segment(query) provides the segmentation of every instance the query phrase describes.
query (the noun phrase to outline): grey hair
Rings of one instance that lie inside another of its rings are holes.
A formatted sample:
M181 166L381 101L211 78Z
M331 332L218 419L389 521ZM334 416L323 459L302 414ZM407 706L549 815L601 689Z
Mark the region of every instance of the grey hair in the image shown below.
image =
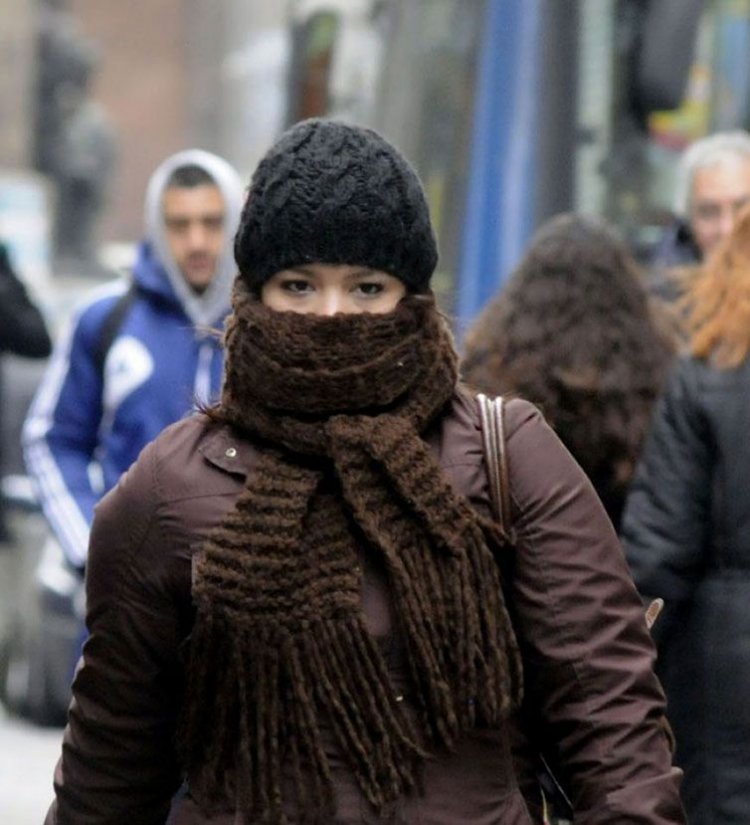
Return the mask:
M693 142L684 152L679 161L675 191L673 199L673 209L676 215L686 217L689 210L691 193L694 176L699 169L720 164L728 160L750 158L750 134L742 129L733 131L718 132Z

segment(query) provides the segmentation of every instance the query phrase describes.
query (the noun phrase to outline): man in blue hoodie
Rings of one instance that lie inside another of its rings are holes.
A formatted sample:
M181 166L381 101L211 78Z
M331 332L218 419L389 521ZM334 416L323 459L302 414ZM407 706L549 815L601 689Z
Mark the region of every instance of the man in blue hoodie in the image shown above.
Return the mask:
M95 504L136 458L143 446L167 426L218 395L223 360L216 331L220 329L229 307L230 287L234 272L231 246L241 206L242 187L235 171L221 158L200 150L188 150L169 157L156 169L148 185L145 210L146 240L141 244L130 282L119 282L100 288L74 316L70 331L60 339L28 414L23 437L26 462L45 515L70 564L81 570L85 567L89 531Z

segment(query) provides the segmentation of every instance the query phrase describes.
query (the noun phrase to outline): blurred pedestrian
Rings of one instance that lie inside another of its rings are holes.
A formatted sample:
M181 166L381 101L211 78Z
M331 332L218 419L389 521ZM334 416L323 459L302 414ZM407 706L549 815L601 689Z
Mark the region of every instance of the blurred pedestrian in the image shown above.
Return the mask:
M12 265L6 245L0 241L0 353L10 353L30 358L46 358L51 352L51 342L44 316L29 296L22 282L17 275ZM9 536L5 513L4 499L0 490L0 543L8 540ZM0 476L3 470L2 457L2 442L0 439ZM0 417L4 412L1 388L0 386Z
M602 219L564 213L551 219L538 230L513 276L482 313L467 334L462 373L468 384L486 393L518 395L538 405L553 428L591 480L616 529L619 525L624 501L655 402L674 351L669 328L657 308L649 304L637 264L622 241Z
M673 202L675 220L652 253L650 259L652 287L655 293L671 300L677 298L681 291L680 280L690 277L690 272L730 233L740 209L750 201L750 134L741 130L716 133L695 141L684 152L679 163Z
M665 599L664 615L654 630L661 650L659 659L677 744L676 758L685 770L684 799L692 825L721 825L746 821L750 810L750 705L746 699L750 675L750 441L747 434L750 415L750 209L743 210L730 235L719 244L692 283L686 296L690 353L677 361L658 406L627 503L623 523L623 541L636 584L644 596L657 595Z
M583 474L533 407L518 399L507 404L507 453L518 543L512 566L505 536L493 522L477 400L459 387L452 338L429 289L438 256L423 190L414 170L392 146L371 130L316 119L295 125L269 150L254 174L234 246L239 269L226 336L225 376L220 404L175 425L151 444L96 511L87 576L89 637L77 677L48 823L188 823L539 822L531 745L519 711L523 686L570 786L579 822L684 823L662 719L663 697L652 670L653 648L617 539Z
M77 275L98 274L102 268L96 257L96 226L105 206L116 162L116 137L112 123L101 105L90 97L90 86L95 66L93 55L84 54L69 72L65 83L61 83L57 91L62 119L60 134L56 148L54 178L57 188L57 201L54 241L56 270Z
M152 175L146 197L146 240L141 244L131 280L99 288L76 315L69 333L60 340L31 408L24 430L25 455L43 510L70 563L79 570L84 566L94 505L117 481L148 441L191 409L197 397L202 403L217 396L223 363L219 342L211 328L222 324L229 307L230 285L234 272L230 246L241 204L241 185L235 172L224 160L201 150L186 150L166 159Z
M54 189L54 221L53 246L55 272L67 275L101 276L105 270L96 257L96 227L107 201L116 164L117 144L115 131L106 111L91 95L93 80L99 64L99 50L93 42L79 31L76 16L66 0L39 0L35 9L36 30L35 97L32 108L35 116L32 152L35 168L46 176Z

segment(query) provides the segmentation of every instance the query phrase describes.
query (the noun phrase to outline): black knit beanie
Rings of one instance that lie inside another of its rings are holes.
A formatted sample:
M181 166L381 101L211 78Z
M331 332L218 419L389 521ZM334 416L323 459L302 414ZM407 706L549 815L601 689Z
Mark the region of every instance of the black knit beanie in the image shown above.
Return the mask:
M330 120L312 119L300 122L285 132L264 156L253 176L235 240L235 257L241 277L256 291L279 270L311 263L360 265L392 274L414 292L426 291L437 262L437 248L423 189L415 170L389 142L370 129Z

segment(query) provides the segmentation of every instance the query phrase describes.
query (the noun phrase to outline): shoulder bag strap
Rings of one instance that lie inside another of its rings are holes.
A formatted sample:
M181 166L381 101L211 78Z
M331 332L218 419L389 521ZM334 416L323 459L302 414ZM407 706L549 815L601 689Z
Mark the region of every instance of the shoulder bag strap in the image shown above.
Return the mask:
M487 470L493 516L507 536L512 539L511 507L508 464L505 440L504 411L504 400L502 396L491 399L483 394L478 394L477 398L479 405L484 454ZM559 821L550 811L555 811L562 815L563 819L572 818L572 805L541 751L538 755L540 766L537 777L542 795L545 824Z
M477 398L479 404L484 455L487 469L493 515L507 536L512 533L509 476L505 445L504 400L501 395L493 399L480 393Z

